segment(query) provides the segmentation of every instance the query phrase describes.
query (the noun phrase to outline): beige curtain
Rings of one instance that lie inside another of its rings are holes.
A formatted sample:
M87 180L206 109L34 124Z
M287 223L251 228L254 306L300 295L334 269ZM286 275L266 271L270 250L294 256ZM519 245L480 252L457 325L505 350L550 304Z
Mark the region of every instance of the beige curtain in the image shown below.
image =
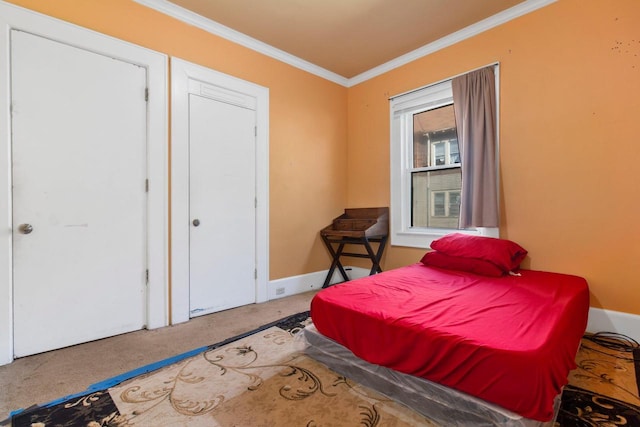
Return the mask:
M493 67L487 67L452 79L452 86L457 132L462 165L462 182L460 216L460 228L479 227L499 227L497 187L496 143L496 103L495 80Z

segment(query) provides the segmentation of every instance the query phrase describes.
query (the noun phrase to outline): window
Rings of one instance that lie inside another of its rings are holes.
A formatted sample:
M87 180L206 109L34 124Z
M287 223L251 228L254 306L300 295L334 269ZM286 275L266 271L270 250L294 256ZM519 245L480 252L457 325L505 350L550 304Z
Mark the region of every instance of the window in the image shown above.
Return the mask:
M462 179L460 151L455 119L451 81L449 80L425 88L392 98L391 107L391 244L427 248L432 240L454 231L472 234L497 236L497 229L459 229L459 223Z
M411 174L411 227L431 227L447 229L457 229L459 209L452 211L448 207L449 201L448 192L453 191L460 193L461 185L461 172L455 118L452 101L445 105L412 113L412 134L411 149L412 166L408 172Z
M432 205L432 217L444 217L446 213L445 208L446 192L432 192L432 196L433 200Z
M434 218L439 217L448 220L454 219L457 222L460 210L459 208L460 204L460 191L458 190L453 191L449 190L445 191L431 191L432 199L432 209L431 216ZM457 228L453 222L449 226L443 225L443 228Z

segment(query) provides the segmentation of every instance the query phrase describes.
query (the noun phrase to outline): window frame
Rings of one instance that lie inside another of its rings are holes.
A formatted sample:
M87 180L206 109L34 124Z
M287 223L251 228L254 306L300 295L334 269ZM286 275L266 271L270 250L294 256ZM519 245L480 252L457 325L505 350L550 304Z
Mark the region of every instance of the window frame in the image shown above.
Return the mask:
M435 83L431 85L391 97L390 102L390 186L391 193L390 208L390 244L394 246L401 246L421 248L428 248L433 240L454 232L482 236L499 237L499 228L478 227L474 229L450 229L426 227L411 227L411 220L412 211L411 202L411 172L414 171L412 154L413 146L413 115L425 111L451 104L453 100L451 85L452 78ZM494 68L496 79L496 100L498 100L499 84L498 66L494 63ZM499 160L499 144L496 140L496 155ZM499 101L496 105L497 112L496 116L499 117ZM499 186L499 175L496 169L497 182Z

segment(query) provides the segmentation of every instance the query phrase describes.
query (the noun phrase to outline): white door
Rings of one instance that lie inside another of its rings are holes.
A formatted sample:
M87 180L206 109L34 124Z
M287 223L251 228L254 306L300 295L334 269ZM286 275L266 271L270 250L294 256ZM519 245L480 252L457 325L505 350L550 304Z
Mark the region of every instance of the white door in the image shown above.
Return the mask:
M189 94L189 146L190 170L189 174L190 206L190 317L206 314L255 302L256 288L255 268L256 264L255 237L256 233L255 130L255 110L193 94Z
M146 70L126 62L18 31L11 31L11 62L13 187L14 354L23 356L143 328L146 316L145 274L146 270L146 104L145 100Z

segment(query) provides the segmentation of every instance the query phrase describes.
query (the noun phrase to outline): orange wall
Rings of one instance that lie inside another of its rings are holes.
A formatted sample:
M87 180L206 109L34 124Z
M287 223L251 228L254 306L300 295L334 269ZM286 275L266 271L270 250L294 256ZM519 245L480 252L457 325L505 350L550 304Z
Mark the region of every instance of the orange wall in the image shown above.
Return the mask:
M15 4L173 56L181 58L270 88L270 279L276 279L326 269L330 258L318 237L318 231L340 213L346 204L346 177L347 89L340 86L168 17L129 0L10 0Z
M270 279L274 279L326 269L330 260L318 237L318 230L348 207L389 206L389 97L499 60L501 70L500 114L501 236L517 241L531 252L524 267L582 275L590 281L593 306L640 314L635 268L640 256L640 180L635 166L640 160L640 119L640 38L636 23L640 21L640 7L637 0L563 0L351 88L342 87L175 20L129 0L10 0L10 2L268 87L270 91ZM382 260L385 270L418 261L425 250L390 247Z
M447 78L496 61L500 61L500 112L501 236L516 241L529 250L526 268L581 275L590 282L592 306L640 315L640 277L637 266L640 262L640 75L640 1L560 0L551 5L351 88L348 103L348 206L353 207L389 205L389 114L388 97ZM425 250L391 247L382 262L386 269L417 262Z

